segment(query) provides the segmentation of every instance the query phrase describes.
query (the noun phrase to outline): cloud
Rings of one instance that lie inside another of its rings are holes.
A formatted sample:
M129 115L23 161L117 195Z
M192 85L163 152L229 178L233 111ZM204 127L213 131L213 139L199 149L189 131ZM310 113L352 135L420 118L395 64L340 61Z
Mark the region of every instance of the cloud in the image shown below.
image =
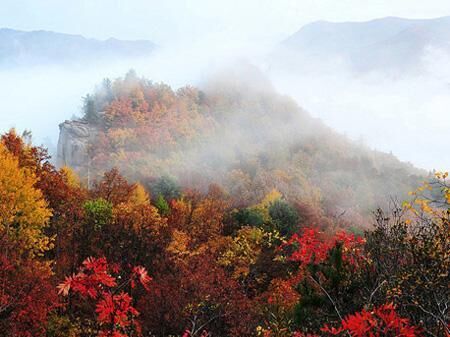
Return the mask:
M419 73L414 72L406 73L394 77L382 71L375 71L363 74L356 74L344 65L333 67L331 61L328 67L322 68L323 63L313 64L309 59L308 68L313 71L282 72L272 71L271 77L279 90L292 96L313 115L323 119L325 123L355 139L362 139L371 147L387 152L392 152L402 160L409 161L422 168L429 169L446 170L450 169L450 158L445 155L449 139L450 119L448 108L450 101L450 75L446 66L450 60L449 54L441 50L428 50L423 55L422 65L423 71Z

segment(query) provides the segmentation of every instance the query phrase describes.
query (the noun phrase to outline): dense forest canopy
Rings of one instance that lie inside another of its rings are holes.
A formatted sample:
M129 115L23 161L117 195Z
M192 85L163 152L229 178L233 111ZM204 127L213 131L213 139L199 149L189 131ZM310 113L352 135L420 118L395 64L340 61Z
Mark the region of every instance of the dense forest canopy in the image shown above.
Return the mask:
M246 69L245 81L238 81L232 72L205 83L202 89L187 86L177 90L139 77L133 71L115 81L105 80L95 92L84 98L82 123L90 129L86 160L77 172L66 166L59 169L52 165L46 149L32 145L29 133L20 136L13 130L3 135L0 144L0 329L6 337L167 337L260 336L267 337L364 336L449 336L450 192L447 173L436 173L430 178L392 156L365 148L334 132L310 116L287 97L276 94L268 82L251 69Z
M450 190L447 173L438 173L428 182L411 192L412 200L389 210L375 211L372 230L355 234L342 229L339 218L332 217L299 198L291 199L274 189L255 202L250 200L243 206L238 194L232 195L215 183L206 189L184 188L168 177L157 178L150 188L128 181L116 168L105 172L89 189L68 166L57 170L50 162L45 149L34 146L13 131L2 136L0 146L0 335L10 337L45 337L218 336L311 337L316 336L449 336Z
M368 224L367 217L377 206L386 206L391 198L401 200L424 179L425 173L397 160L393 155L374 151L352 141L328 128L319 120L313 118L290 98L276 93L264 76L250 66L242 66L225 73L218 73L199 88L188 86L174 90L167 85L140 78L132 70L124 77L113 81L105 79L95 92L84 98L83 119L90 124L93 135L83 176L89 170L92 177L116 166L127 178L150 187L154 180L162 176L174 177L182 187L193 187L205 191L210 183L218 184L241 205L255 203L275 188L289 200L307 203L335 215L343 214L343 219L358 219L360 226Z
M104 81L95 92L84 97L83 117L76 122L89 130L85 159L77 172L67 166L55 168L46 148L33 146L29 132L19 136L13 129L0 138L0 330L5 337L172 337L259 336L266 337L367 336L449 336L450 190L447 172L429 176L389 154L373 151L336 133L312 117L289 98L278 94L258 72L248 67L214 77L199 88L187 86L174 90L163 83L153 83L131 71L123 78Z
M448 153L450 122L450 8L445 0L309 1L276 0L186 1L111 0L68 1L0 0L0 67L0 337L450 337L450 157Z

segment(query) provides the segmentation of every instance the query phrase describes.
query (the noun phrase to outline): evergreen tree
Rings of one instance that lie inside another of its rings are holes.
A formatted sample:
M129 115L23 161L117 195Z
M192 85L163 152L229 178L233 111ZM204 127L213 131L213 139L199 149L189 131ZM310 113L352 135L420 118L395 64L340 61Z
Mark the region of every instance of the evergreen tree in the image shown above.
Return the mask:
M100 120L100 115L97 110L96 105L95 99L92 95L88 94L83 99L83 119L90 123L91 124L98 124Z

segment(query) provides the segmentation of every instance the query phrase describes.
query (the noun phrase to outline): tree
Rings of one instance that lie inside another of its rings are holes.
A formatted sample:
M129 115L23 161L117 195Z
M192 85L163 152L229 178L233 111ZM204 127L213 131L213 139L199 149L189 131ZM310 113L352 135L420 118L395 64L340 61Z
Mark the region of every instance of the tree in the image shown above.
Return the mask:
M96 319L93 331L98 337L115 337L140 336L140 325L136 318L140 314L133 306L133 298L122 289L129 286L132 291L137 285L141 285L145 290L148 290L151 279L144 268L140 266L133 267L131 274L127 278L119 277L120 269L118 265L109 265L105 258L90 258L85 260L77 273L72 276L68 276L58 287L60 295L67 296L71 294L78 296L78 302L75 314L80 315L83 311L82 305L87 301L89 316L95 315ZM88 325L80 328L85 332L89 332L93 328Z
M250 272L251 266L255 264L264 245L268 245L265 235L266 233L262 230L258 228L244 227L238 231L236 237L235 236L223 253L218 262L223 266L233 271L232 273L233 277L237 279L246 277Z
M200 337L221 336L265 337L322 336L435 337L449 335L450 191L447 173L441 173L412 193L413 200L388 212L377 210L373 229L364 233L355 218L343 220L337 209L323 209L319 196L305 182L305 195L290 186L297 179L304 181L301 173L274 169L265 173L259 165L259 156L239 154L240 161L232 165L238 181L235 190L208 183L208 179L185 176L181 183L196 181L197 189L183 188L169 178L154 179L152 194L141 185L128 180L115 169L108 171L88 190L69 168L56 169L50 162L46 149L32 146L28 134L21 137L12 131L1 137L0 150L0 336L11 337L135 337L140 335ZM144 177L160 171L165 162L178 163L171 155L160 157L155 151L143 157L139 142L129 143L146 134L150 149L161 141L172 141L194 136L184 119L192 117L186 109L198 109L199 94L187 88L175 93L166 86L154 85L133 77L111 85L111 95L117 104L108 106L117 123L103 134L120 151L101 157L124 160ZM118 127L130 117L143 117L136 126ZM147 161L155 161L158 170L144 171ZM339 229L347 226L360 229L353 234ZM274 158L267 157L263 166L272 167ZM345 165L359 165L356 158ZM241 165L249 173L239 174ZM282 152L277 160L292 153ZM228 192L243 191L238 197ZM54 282L66 278L57 288ZM146 270L152 270L152 283ZM178 108L176 116L169 112ZM303 156L297 162L304 165Z
M141 184L137 183L134 188L132 193L130 197L130 202L135 205L140 205L149 204L150 202L150 197L146 190L145 189Z
M298 271L292 277L291 282L299 294L300 299L295 308L295 320L298 328L304 331L317 331L324 323L335 324L341 320L344 315L359 310L367 298L363 296L365 288L372 285L362 276L366 275L366 258L364 254L364 239L341 231L330 238L314 229L304 228L301 234L294 234L288 242L282 246L290 250L288 259L298 263Z
M262 228L264 224L264 219L263 215L260 210L252 208L243 208L237 210L233 213L233 217L235 221L239 224L239 227L246 226L251 226L255 227Z
M420 329L410 324L409 320L399 316L392 304L386 304L369 310L363 309L362 311L349 315L341 321L341 325L337 328L331 328L327 325L321 328L322 333L321 336L350 336L359 337L374 336L387 337L391 336L402 337L417 337L421 336ZM295 333L293 337L320 337L317 335Z
M76 251L72 253L74 255L77 265L89 256L104 254L105 243L110 242L105 240L110 232L111 224L113 220L113 204L102 198L86 201L83 205L84 213L80 226L77 227L74 236L74 240L77 244Z
M160 214L163 216L169 215L170 211L169 205L165 199L162 194L159 194L157 198L154 203L156 208L158 209Z
M101 119L101 117L98 111L97 112L96 102L93 96L89 94L87 94L83 99L83 118L90 123L90 124L95 125L99 123Z
M87 201L84 205L84 209L86 214L87 220L92 227L87 230L99 231L112 221L112 204L104 199L100 198L99 199L91 200Z
M378 301L392 301L398 305L400 313L422 328L429 336L442 335L450 333L449 327L450 317L448 308L450 304L449 276L450 264L450 215L447 210L441 212L441 216L421 217L412 216L409 220L402 209L395 209L389 215L379 210L377 214L377 221L375 230L367 235L367 251L372 257L373 269L372 274L381 286L374 299Z
M19 168L31 173L35 175L36 179L34 187L39 190L47 203L47 207L51 209L52 213L48 224L45 228L45 235L50 238L56 237L54 243L55 247L51 250L47 250L45 254L46 258L55 260L55 272L64 274L68 271L73 270L78 263L75 252L78 244L75 239L75 234L80 228L80 224L84 216L83 204L87 197L87 191L80 185L79 185L75 176L68 168L63 168L59 171L52 165L46 149L33 146L12 130L1 137L2 142L12 155L18 159Z
M46 337L46 325L49 315L58 305L56 292L52 283L52 273L48 263L44 263L30 258L25 259L13 251L8 254L0 253L0 326L1 336L8 337ZM0 242L1 247L5 247L8 243Z
M18 159L14 157L0 142L0 235L6 238L7 241L13 243L16 249L31 256L41 254L52 247L51 238L46 236L44 230L48 223L51 212L47 207L47 203L44 199L41 191L34 187L37 182L36 176L27 168L20 168Z
M130 265L141 264L147 266L153 270L156 270L157 266L166 264L162 256L163 250L169 239L166 219L159 214L157 208L149 204L135 204L131 201L128 203L122 203L113 207L113 219L104 229L100 234L99 246L101 252L109 261L126 265Z
M168 201L179 198L181 194L180 193L180 188L175 179L169 176L164 175L166 176L162 176L150 185L150 189L153 195L158 197L161 195Z
M269 214L274 224L276 229L284 236L288 236L295 232L297 229L299 218L296 210L285 201L280 199L279 199L272 202L269 207Z
M124 202L127 202L134 194L137 185L129 184L125 178L120 174L118 169L114 168L109 171L105 172L102 179L94 184L92 194L97 198L102 198L114 205Z
M182 335L187 329L190 336L200 337L204 330L210 332L212 336L218 335L251 337L256 326L256 308L252 303L240 290L239 283L227 277L223 269L217 265L213 259L207 254L196 254L184 259L172 272L167 271L154 279L154 285L150 291L140 303L139 307L146 318L143 328L144 333L151 333L157 336Z

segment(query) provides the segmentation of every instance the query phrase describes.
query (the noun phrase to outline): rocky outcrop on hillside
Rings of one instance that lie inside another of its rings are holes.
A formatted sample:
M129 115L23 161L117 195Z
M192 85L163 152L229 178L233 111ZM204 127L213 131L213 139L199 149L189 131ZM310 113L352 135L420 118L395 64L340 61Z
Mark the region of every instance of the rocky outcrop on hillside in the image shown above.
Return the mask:
M96 132L86 121L80 120L67 120L59 125L60 130L57 148L57 167L68 166L79 172L84 171L88 164L88 151L90 142L93 138Z

